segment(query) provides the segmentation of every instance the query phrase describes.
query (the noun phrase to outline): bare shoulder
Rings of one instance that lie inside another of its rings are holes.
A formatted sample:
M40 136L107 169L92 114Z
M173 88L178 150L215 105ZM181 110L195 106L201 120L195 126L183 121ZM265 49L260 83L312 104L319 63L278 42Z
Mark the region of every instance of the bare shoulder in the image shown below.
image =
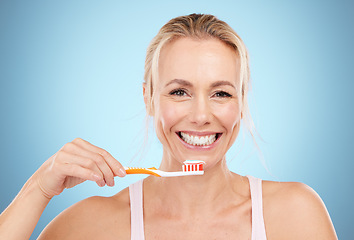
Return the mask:
M273 239L337 239L334 228L324 203L323 202L318 194L310 187L305 184L296 182L281 182L263 181L263 195L264 217L267 234L268 238Z
M60 214L44 229L39 238L40 240L49 239L60 239L64 240L69 239L73 239L77 240L84 239L130 239L130 210L129 191L127 188L112 197L99 197L97 196L88 198L77 203L65 210Z

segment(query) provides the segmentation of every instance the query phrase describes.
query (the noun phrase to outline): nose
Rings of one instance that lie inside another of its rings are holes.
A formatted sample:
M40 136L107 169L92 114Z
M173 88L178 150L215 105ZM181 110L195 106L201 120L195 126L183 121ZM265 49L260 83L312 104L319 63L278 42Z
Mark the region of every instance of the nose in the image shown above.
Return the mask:
M202 126L205 125L210 124L212 116L210 105L209 101L208 101L207 97L201 96L194 98L192 102L192 106L190 116L190 121L198 126Z

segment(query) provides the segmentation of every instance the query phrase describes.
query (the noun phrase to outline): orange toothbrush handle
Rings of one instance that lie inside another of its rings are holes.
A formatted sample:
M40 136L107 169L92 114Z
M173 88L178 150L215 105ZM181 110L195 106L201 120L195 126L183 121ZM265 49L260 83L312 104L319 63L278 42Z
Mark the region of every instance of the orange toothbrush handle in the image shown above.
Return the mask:
M162 177L160 175L154 172L149 170L149 168L132 168L130 169L126 169L126 173L129 174L148 174L153 175L158 177ZM156 168L150 168L152 170L156 170Z

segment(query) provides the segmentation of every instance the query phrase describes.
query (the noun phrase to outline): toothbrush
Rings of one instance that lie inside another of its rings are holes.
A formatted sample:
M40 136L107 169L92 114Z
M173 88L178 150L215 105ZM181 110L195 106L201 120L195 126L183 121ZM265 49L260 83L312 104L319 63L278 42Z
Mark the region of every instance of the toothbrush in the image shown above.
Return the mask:
M169 177L184 176L199 175L203 175L204 173L203 167L204 161L194 160L187 160L182 167L183 171L169 172L159 170L153 167L151 168L146 168L128 167L124 167L126 171L127 174L148 174L159 177Z

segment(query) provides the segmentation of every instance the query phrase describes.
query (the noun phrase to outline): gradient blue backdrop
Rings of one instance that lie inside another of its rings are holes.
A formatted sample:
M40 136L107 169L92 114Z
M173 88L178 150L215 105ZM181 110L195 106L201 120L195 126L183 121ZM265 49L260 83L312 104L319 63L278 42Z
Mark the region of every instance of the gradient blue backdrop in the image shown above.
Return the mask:
M252 89L250 93L250 106L257 130L264 141L258 138L258 142L269 171L262 164L261 158L247 133L242 133L228 154L230 168L236 172L272 180L304 182L316 190L325 202L340 239L351 239L354 234L352 219L354 212L352 202L354 196L352 175L353 165L353 80L354 3L347 1L204 1L130 1L30 1L0 0L0 74L1 84L0 107L1 111L0 128L1 135L0 152L1 159L0 172L0 211L4 210L27 180L41 164L67 142L80 137L108 150L125 165L158 166L161 156L161 146L155 137L150 135L148 147L143 149L145 112L142 95L143 68L146 48L158 29L171 18L195 12L213 14L229 23L241 36L249 49L252 79ZM137 180L138 176L129 176L123 179L116 179L116 187L99 189L94 183L87 182L54 198L45 211L31 239L35 239L46 224L65 208L80 200L93 195L110 196Z

